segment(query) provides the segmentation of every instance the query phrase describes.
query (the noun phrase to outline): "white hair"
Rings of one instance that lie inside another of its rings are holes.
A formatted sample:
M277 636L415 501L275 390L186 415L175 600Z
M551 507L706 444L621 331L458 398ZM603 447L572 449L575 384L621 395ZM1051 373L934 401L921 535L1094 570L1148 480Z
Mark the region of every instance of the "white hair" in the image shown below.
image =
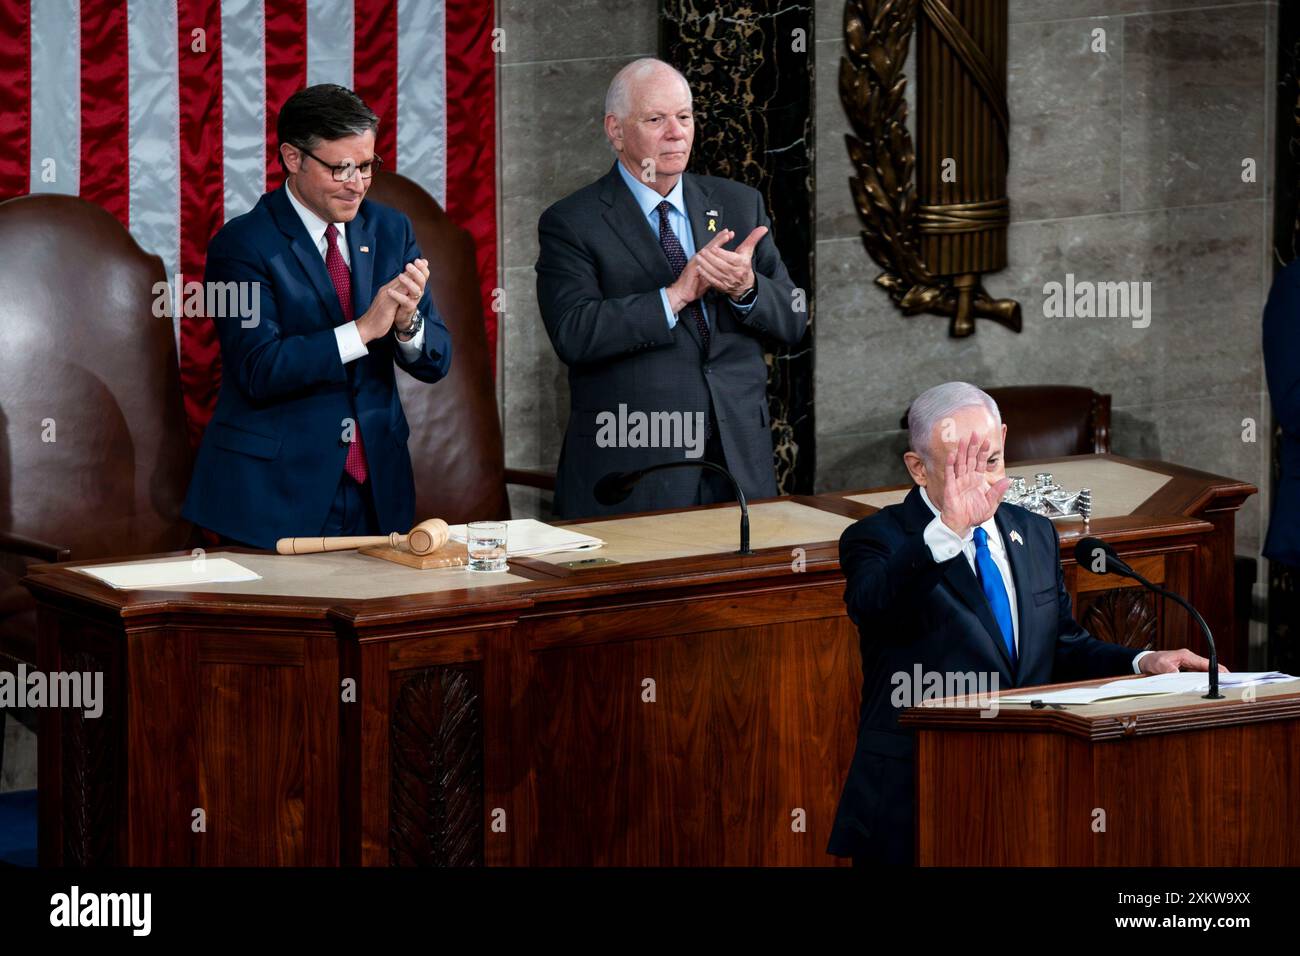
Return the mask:
M656 58L640 58L623 67L613 78L607 90L605 101L605 115L613 115L620 120L627 118L632 111L631 92L635 83L661 70L669 70L679 78L686 90L688 98L692 96L689 83L684 75L669 63Z
M986 392L971 384L964 382L947 382L928 389L913 401L908 412L909 447L929 465L931 456L930 446L935 427L961 409L973 406L983 406L991 415L999 429L1001 425L1000 412L996 403Z

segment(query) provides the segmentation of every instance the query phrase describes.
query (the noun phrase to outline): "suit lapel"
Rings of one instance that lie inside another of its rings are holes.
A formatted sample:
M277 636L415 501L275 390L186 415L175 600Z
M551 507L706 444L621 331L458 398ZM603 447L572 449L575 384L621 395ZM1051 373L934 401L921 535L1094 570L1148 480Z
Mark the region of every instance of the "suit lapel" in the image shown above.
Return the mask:
M709 243L724 226L722 216L723 210L711 194L697 178L688 173L683 173L683 196L692 230L693 240L697 251ZM708 228L710 219L714 220L714 227L712 231Z
M337 293L324 264L324 258L312 242L306 228L284 193L288 188L287 183L271 194L270 199L271 212L281 230L290 240L291 249L319 297L330 318L331 327L341 325L344 319Z
M675 278L671 268L658 243L647 219L642 213L631 191L622 180L616 161L615 167L604 177L601 193L601 197L606 206L602 216L659 288L671 285Z
M1000 506L995 514L995 522L1000 532L1011 570L1016 594L1017 620L1019 636L1019 674L1030 675L1035 673L1035 667L1049 648L1029 626L1033 591L1031 567L1035 557L1029 550L1028 542L1031 538L1019 515L1012 508ZM1019 540L1012 540L1011 534L1014 530ZM1051 634L1053 642L1056 634Z
M376 255L374 234L368 224L368 218L363 203L362 208L346 229L351 266L353 310L354 317L360 318L370 306L372 289L374 257Z

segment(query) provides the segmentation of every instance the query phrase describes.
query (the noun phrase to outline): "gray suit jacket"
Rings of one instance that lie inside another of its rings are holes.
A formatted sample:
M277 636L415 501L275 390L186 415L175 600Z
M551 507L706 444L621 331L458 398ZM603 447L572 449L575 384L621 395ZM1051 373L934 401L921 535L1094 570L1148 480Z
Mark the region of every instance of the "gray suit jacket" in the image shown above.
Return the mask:
M707 356L697 328L684 312L674 328L668 327L659 290L676 279L655 235L615 165L605 176L548 208L539 221L538 297L541 314L556 353L569 369L571 408L557 476L556 515L574 517L693 506L701 471L693 468L668 469L645 477L626 501L614 506L599 505L591 490L601 475L691 457L683 447L652 446L669 428L650 428L638 435L634 413L659 414L659 424L700 414L707 420L711 401L726 461L748 499L776 495L763 343L798 344L806 327L807 312L794 309L793 285L769 231L753 254L758 298L747 314L733 307L725 296L711 291L707 297L712 332ZM751 187L724 179L686 173L682 190L697 250L711 239L709 220L736 233L728 248L733 249L757 226L771 226L760 193ZM610 444L609 418L621 415L630 425L623 442Z

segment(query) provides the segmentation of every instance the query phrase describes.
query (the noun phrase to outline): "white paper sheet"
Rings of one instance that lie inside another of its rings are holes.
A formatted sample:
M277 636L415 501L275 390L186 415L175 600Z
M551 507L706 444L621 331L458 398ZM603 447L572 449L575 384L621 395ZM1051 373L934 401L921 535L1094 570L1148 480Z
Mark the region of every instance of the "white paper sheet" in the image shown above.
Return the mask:
M164 562L143 562L114 565L104 565L75 569L118 589L140 589L177 586L193 586L212 583L241 582L258 580L260 575L227 558L187 558Z
M1088 704L1100 701L1131 697L1208 692L1209 684L1208 674L1203 672L1176 672L1115 681L1091 687L1071 688L1056 691L1002 696L998 698L999 703L1030 703L1034 701L1063 704ZM1231 672L1219 675L1220 688L1239 687L1300 679L1280 672Z
M535 519L528 518L505 521L507 527L506 544L508 557L531 556L597 548L604 546L604 541L598 538L549 525ZM467 525L461 524L449 527L450 539L464 544L467 540Z

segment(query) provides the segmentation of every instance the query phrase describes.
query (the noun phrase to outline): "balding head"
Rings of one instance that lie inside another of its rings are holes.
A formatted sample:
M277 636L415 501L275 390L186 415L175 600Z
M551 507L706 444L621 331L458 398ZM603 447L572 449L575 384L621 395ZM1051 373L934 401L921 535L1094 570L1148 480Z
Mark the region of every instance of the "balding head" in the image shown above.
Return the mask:
M605 99L605 114L624 121L630 114L636 89L646 82L659 83L672 77L684 90L689 105L691 95L688 81L678 70L666 62L655 58L641 58L628 64L617 73L608 87Z

